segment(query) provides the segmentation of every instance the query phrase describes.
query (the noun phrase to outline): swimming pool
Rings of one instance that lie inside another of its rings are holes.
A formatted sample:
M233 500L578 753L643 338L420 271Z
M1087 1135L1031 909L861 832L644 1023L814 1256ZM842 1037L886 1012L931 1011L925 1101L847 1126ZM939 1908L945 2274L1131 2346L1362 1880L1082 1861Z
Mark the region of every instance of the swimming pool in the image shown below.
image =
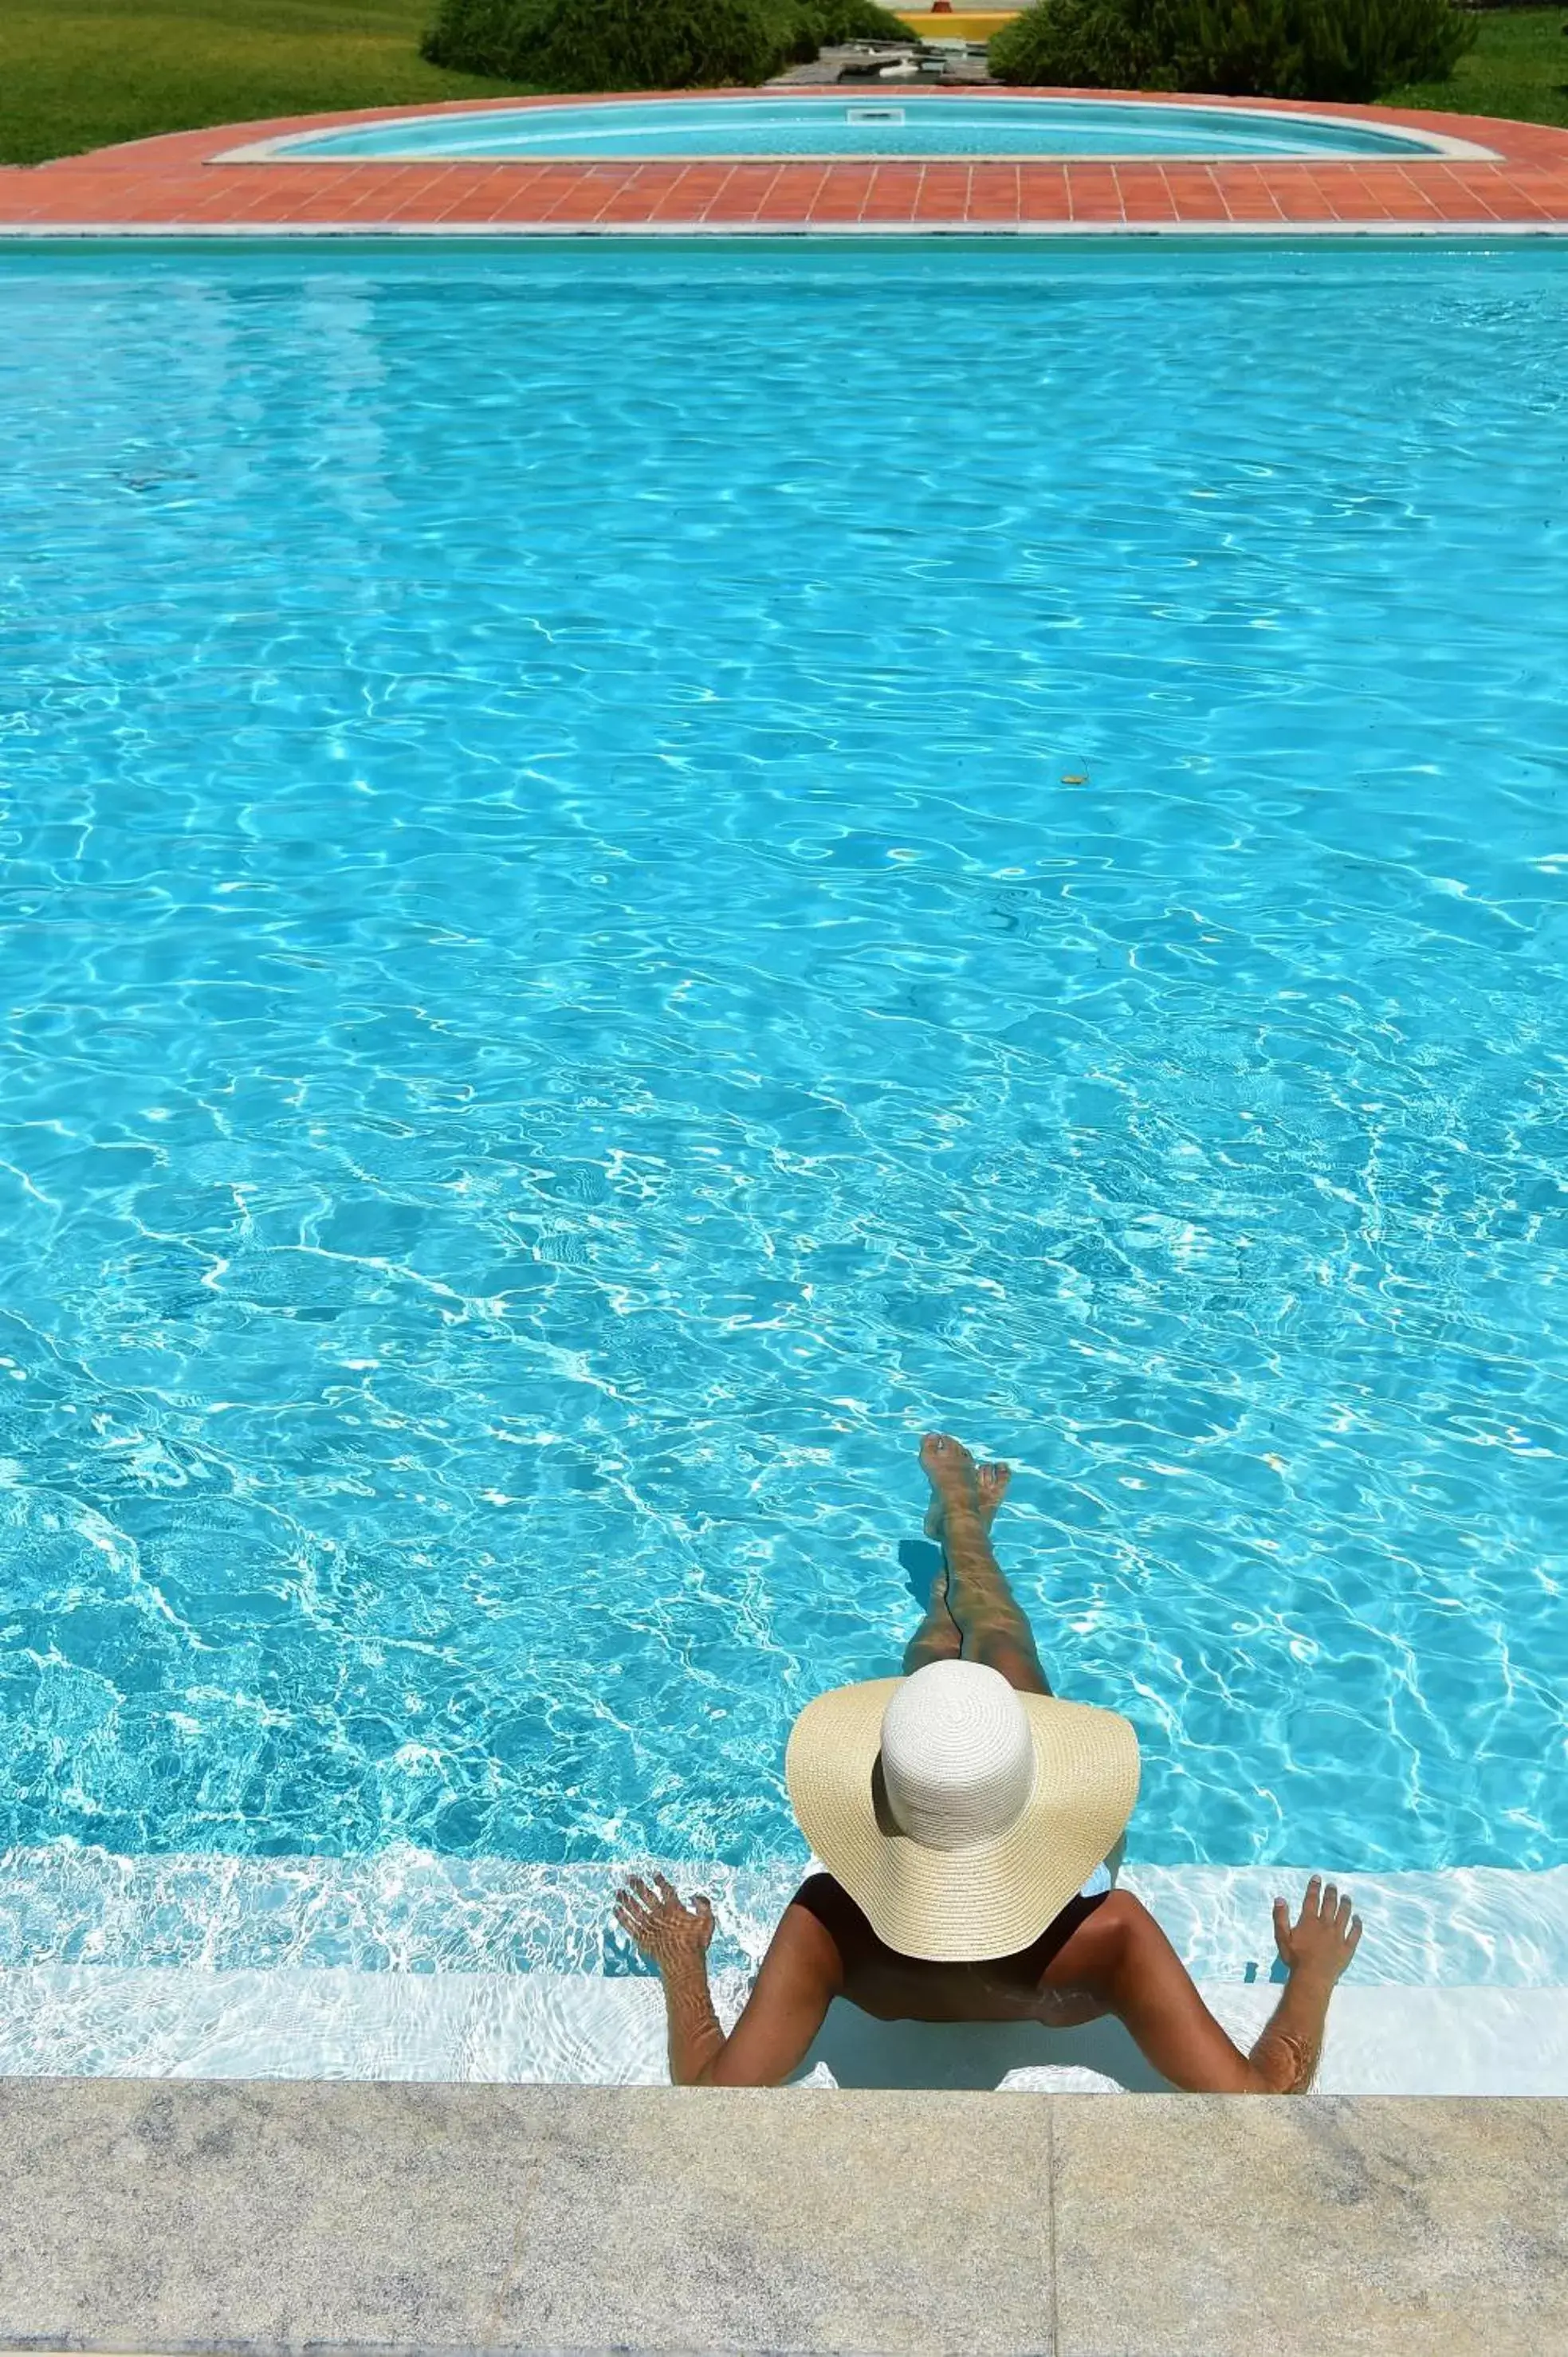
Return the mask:
M1133 1852L1148 1861L1542 1867L1564 1859L1563 1532L1566 908L1560 692L1568 629L1561 262L1527 248L1023 249L941 247L112 248L11 253L0 272L7 610L0 1501L12 1569L0 1643L0 1830L11 1844L355 1862L408 1842L458 1860L713 1857L760 1874L798 1855L779 1774L789 1718L821 1686L887 1670L914 1618L921 1427L941 1422L1020 1467L1002 1542L1062 1687L1133 1716L1148 1763Z
M366 122L259 143L231 152L230 160L425 159L667 156L1148 156L1305 157L1490 153L1470 144L1340 118L1218 105L961 93L881 92L872 88L853 94L682 97L467 108L460 112Z

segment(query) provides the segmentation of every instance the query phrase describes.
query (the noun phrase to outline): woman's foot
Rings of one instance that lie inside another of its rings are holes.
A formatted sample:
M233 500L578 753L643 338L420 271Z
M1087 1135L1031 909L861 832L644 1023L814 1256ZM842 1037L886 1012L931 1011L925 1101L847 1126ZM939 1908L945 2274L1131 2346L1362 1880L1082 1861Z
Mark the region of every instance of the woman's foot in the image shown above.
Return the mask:
M1011 1468L998 1460L977 1465L969 1451L949 1436L933 1432L921 1444L920 1459L933 1488L933 1497L923 1525L926 1536L940 1541L944 1534L947 1501L950 1496L969 1501L976 1506L983 1531L988 1533L1011 1481Z
M988 1533L1011 1482L1013 1469L1004 1462L995 1460L980 1464L977 1474L981 1518L984 1528Z

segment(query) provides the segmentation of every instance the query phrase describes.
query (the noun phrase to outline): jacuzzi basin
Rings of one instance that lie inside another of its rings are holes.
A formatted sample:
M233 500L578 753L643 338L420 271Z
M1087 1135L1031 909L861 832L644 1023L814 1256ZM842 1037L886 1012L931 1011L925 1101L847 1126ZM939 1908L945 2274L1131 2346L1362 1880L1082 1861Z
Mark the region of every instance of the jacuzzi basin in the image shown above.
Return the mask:
M849 94L708 95L503 104L352 124L249 146L228 160L330 159L432 160L759 157L978 157L1156 156L1282 158L1488 153L1466 144L1337 116L1294 113L1241 105L906 91L886 96L872 89Z

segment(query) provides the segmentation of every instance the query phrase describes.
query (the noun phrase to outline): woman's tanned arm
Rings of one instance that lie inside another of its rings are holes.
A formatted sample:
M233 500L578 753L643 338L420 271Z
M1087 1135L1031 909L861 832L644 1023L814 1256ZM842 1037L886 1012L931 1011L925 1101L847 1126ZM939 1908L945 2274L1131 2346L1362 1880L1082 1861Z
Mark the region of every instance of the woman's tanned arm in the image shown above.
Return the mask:
M1275 2093L1301 2093L1308 2091L1317 2070L1328 2007L1334 1987L1353 1956L1362 1935L1361 1920L1354 1915L1350 1900L1315 1876L1309 1883L1299 1920L1293 1926L1285 1901L1274 1900L1273 1923L1279 1954L1290 1969L1282 2000L1251 2050L1251 2064Z
M714 1931L712 1907L704 1897L685 1907L669 1882L660 1875L653 1885L636 1878L619 1892L615 1911L621 1926L659 1968L666 2005L670 2076L673 2085L767 2086L780 2083L799 2065L814 2040L843 1978L836 1944L813 1915L798 1905L788 1908L765 1957L746 2008L727 2039L712 2006L706 1953Z
M1331 1992L1359 1943L1361 1926L1332 1885L1325 1891L1315 1877L1294 1925L1283 1901L1275 1902L1275 1939L1290 1974L1279 2004L1248 2056L1241 2052L1209 2010L1165 1933L1140 1902L1118 1891L1061 1952L1048 1978L1085 1980L1123 2022L1151 2064L1183 2092L1275 2094L1305 2093L1316 2071Z

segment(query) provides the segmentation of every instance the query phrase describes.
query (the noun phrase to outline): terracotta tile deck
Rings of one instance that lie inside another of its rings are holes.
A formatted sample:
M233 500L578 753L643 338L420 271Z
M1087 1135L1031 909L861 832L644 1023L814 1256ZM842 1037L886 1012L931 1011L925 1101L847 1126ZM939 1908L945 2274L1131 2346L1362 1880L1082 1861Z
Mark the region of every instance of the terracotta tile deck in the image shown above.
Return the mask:
M0 168L0 233L403 231L407 232L953 231L1262 231L1568 230L1568 130L1473 117L1345 106L1334 113L1441 134L1495 150L1497 161L1437 156L1402 159L984 161L504 161L492 163L213 161L235 146L358 119L346 113L292 118L164 136L29 168ZM385 110L386 113L484 111L478 106Z

